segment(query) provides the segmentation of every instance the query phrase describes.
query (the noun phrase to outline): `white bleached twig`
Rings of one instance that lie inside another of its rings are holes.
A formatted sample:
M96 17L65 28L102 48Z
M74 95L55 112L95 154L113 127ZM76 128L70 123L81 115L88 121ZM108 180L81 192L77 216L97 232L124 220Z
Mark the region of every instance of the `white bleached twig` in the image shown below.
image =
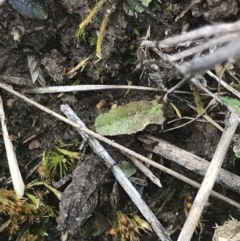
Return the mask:
M191 41L195 39L202 38L202 37L207 38L214 35L228 34L229 33L239 32L240 28L240 21L233 23L220 24L214 25L208 25L196 30L190 31L190 32L175 36L171 37L159 42L159 43L151 41L143 41L141 45L142 46L152 47L165 48L182 43L187 41Z
M3 104L1 96L0 97L0 115L2 130L5 147L11 176L14 189L15 193L19 196L22 197L24 193L25 186L21 175L16 157L16 155L11 141L9 136L6 124L6 120L4 111Z
M225 130L218 145L214 155L207 171L204 179L192 206L187 219L179 236L177 241L190 241L192 236L201 216L204 207L207 201L212 189L219 172L222 164L225 157L234 134L238 126L239 122L239 118L236 113L232 113L229 120L229 126Z
M159 91L158 89L149 87L139 86L119 85L74 85L70 86L58 86L46 87L42 87L30 89L25 90L25 93L41 93L39 94L56 93L67 92L82 91L100 90L113 89L125 89L140 90L155 91Z
M150 171L151 170L136 158L136 157L125 154L127 153L122 152L122 154L127 156L140 171L145 174L146 177L150 180L156 185L161 188L162 188L162 185L159 179L160 178L158 178Z
M220 37L207 42L200 45L198 45L189 49L187 49L181 52L177 53L173 55L164 55L164 59L165 59L170 62L175 62L197 53L200 53L205 50L231 41L235 38L239 36L238 35L237 33L231 33L233 34L228 34Z
M215 52L195 58L192 60L188 62L183 63L178 69L184 76L188 77L192 77L198 74L202 74L216 65L225 62L227 62L232 59L236 56L240 54L240 36L237 36L239 37L233 39L230 43L221 48L218 48Z
M219 81L221 85L237 97L240 98L240 92L239 92L235 89L229 85L223 80L218 77L209 70L208 69L207 74L217 81L218 83Z

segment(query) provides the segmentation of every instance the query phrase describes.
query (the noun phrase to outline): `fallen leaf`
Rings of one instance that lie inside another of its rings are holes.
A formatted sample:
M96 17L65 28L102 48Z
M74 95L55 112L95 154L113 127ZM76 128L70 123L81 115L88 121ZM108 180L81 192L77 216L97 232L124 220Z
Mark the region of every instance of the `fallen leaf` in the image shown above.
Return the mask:
M147 8L149 4L152 0L125 0L125 2L123 2L123 9L126 13L127 15L132 16L137 12L137 13L141 13Z
M240 114L240 101L236 99L225 97L221 97L221 100L234 110L239 116Z
M146 101L132 102L123 106L121 106L97 117L95 121L95 127L97 132L102 135L107 135L111 136L125 134L132 134L142 130L149 124L162 124L165 120L162 109L163 104L158 104L156 100L151 101Z
M137 170L137 168L131 163L126 161L122 161L119 165L119 166L124 173L128 178L135 174Z

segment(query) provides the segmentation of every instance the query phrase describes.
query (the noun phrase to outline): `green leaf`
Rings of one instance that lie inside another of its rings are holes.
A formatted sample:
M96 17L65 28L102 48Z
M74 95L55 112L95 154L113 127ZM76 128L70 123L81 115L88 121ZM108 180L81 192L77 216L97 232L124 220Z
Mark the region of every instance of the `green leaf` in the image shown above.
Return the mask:
M233 149L234 152L236 157L239 158L240 158L240 148L236 146L234 146Z
M131 163L126 161L122 161L119 165L119 166L124 173L128 178L135 174L137 170L137 168Z
M109 135L111 136L125 134L132 134L142 130L149 124L162 124L165 120L162 109L162 105L157 103L157 101L146 101L132 102L123 106L118 107L117 109L111 110L107 113L100 115L95 121L95 127L97 132L102 135Z
M47 19L48 15L48 13L46 9L43 5L36 3L37 4L33 5L33 11L35 15L35 18L41 20Z
M71 158L79 160L80 156L80 152L69 151L69 150L57 147L57 146L54 147L61 153L69 158Z
M141 13L144 11L144 8L149 6L149 3L153 0L125 0L125 2L123 2L123 9L126 13L127 15L132 16L134 15L134 12Z
M226 97L221 97L221 100L234 110L239 116L240 114L240 102L239 100Z
M155 104L150 111L151 114L155 114L160 115L162 111L162 105L160 104L155 103Z

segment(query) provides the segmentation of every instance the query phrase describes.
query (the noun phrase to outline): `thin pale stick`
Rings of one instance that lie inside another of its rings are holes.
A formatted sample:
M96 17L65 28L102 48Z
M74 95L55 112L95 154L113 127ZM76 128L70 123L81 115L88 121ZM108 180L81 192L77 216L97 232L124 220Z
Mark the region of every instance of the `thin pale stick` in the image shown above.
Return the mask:
M163 58L168 61L171 62L175 62L179 60L183 59L194 54L199 53L203 51L212 47L214 47L224 43L230 42L239 35L235 33L234 34L230 34L222 36L218 38L212 39L209 41L205 43L188 49L173 55L163 55Z
M240 80L235 76L229 68L227 68L228 73L240 84Z
M234 23L221 24L217 25L211 25L205 26L199 29L191 31L187 33L180 35L172 37L171 37L160 42L158 45L159 48L164 48L172 46L181 43L199 38L207 38L214 35L225 34L233 32L237 32L240 31L240 21L238 21ZM141 46L144 46L144 40Z
M218 83L218 97L220 97L220 93L221 79L223 79L224 72L225 72L228 67L230 63L228 62L221 71L219 77L220 81Z
M206 88L195 78L191 78L190 81L196 86L202 90L214 99L218 101L220 103L222 103L221 99L220 99L214 94Z
M137 86L119 85L77 85L73 86L61 86L41 87L29 89L27 89L23 91L24 93L35 94L40 94L59 93L69 92L86 91L106 90L111 89L127 89L134 90L153 91L157 91L155 92L164 91L168 91L168 89L163 90L159 90L158 88L147 87L143 86ZM179 94L183 94L192 95L192 93L187 91L175 91L175 93ZM204 95L206 94L202 94L200 95Z
M133 156L127 155L126 153L122 152L122 154L127 156L140 171L145 174L146 177L159 187L162 188L161 182L160 182L159 178L158 178L150 171L148 167L147 167L141 162L136 158Z
M7 128L6 124L6 120L4 111L3 104L1 96L0 97L0 116L2 129L2 133L7 156L8 164L11 176L14 189L15 193L20 197L22 197L24 193L25 185L23 181L22 177L18 164L16 156L13 145L10 139Z
M168 95L175 91L177 89L181 87L187 80L187 78L182 79L178 84L177 84L173 87L167 91L167 92L164 96L163 101L167 103L168 101Z
M207 74L215 79L216 81L221 82L221 85L237 97L240 98L240 92L239 92L235 89L233 88L224 81L223 80L219 78L214 74L210 71L207 71Z
M239 122L237 114L232 113L229 120L229 126L224 132L219 143L212 160L207 171L204 179L192 206L182 230L178 238L178 241L190 241L192 236L201 216L204 207L207 201L219 172L222 164L225 157L234 134L238 126Z
M42 87L24 90L26 91L23 92L28 93L42 94L55 93L62 93L67 92L82 91L100 90L115 89L125 89L138 90L155 91L159 91L159 89L155 88L140 86L119 85L73 85L71 86L58 86L46 87Z
M210 54L199 57L194 59L189 62L184 63L181 65L179 65L178 70L185 76L190 78L197 74L202 74L204 73L211 68L218 64L225 62L227 62L234 57L239 54L240 54L240 37L239 37L237 38L236 38L231 42L225 46L216 50L216 51Z

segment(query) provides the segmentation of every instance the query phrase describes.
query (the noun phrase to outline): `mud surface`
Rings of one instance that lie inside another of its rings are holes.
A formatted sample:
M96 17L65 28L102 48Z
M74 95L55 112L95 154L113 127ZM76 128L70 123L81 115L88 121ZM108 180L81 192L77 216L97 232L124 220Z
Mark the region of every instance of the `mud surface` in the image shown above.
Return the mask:
M38 82L32 83L27 60L28 56L33 56L48 86L63 85L73 85L77 79L81 84L95 84L126 85L131 81L132 85L149 86L148 74L142 69L135 70L141 56L138 49L142 38L146 36L147 31L150 25L150 40L160 40L165 36L178 34L187 27L193 29L211 23L236 20L238 16L239 4L236 0L228 1L198 1L194 4L187 1L170 1L157 1L153 0L143 13L137 13L133 16L128 16L122 9L122 1L113 0L105 3L99 12L86 28L85 41L79 42L74 36L81 21L85 19L90 10L94 7L95 1L77 1L63 0L59 1L49 0L46 5L48 10L48 18L44 20L35 20L27 18L14 10L7 0L0 7L0 80L12 86L16 90L20 92L27 88L41 86ZM1 90L7 119L8 130L10 134L17 137L14 143L19 164L26 184L39 177L35 172L27 178L29 172L33 167L41 162L41 155L43 151L53 149L56 141L60 139L66 143L70 143L81 138L73 128L6 92ZM27 96L46 107L60 113L60 104L69 104L82 120L88 128L94 130L94 121L99 114L107 111L115 104L120 105L139 100L153 100L156 93L136 90L128 92L124 90L110 91L93 91L66 93L60 97L56 94L48 94L42 95L28 94ZM167 230L173 232L172 239L176 241L185 219L184 203L187 195L195 196L197 190L172 177L153 168L149 168L161 179L163 188L159 189L149 181L146 187L137 186L143 197ZM113 223L116 212L120 210L128 215L139 211L130 201L122 189L118 187L117 196L114 192L117 185L111 175L107 175L110 180L98 190L99 197L94 196L94 205L98 204L93 216L86 214L84 226L80 231L82 237L75 240L117 240L107 233ZM181 128L165 133L161 133L161 126L152 126L141 133L150 133L210 161L221 136L220 132L209 123L195 122ZM228 220L230 214L239 221L240 215L239 210L215 198L210 197L208 206L203 213L202 222L204 226L201 236L203 240L210 240L213 235L215 223L221 224ZM111 137L113 140L146 156L147 154L136 135ZM103 40L102 49L103 58L99 61L96 55L96 38L104 15L110 8L111 12ZM1 187L13 188L7 180L10 177L4 146L1 142L0 151L0 183ZM202 178L169 161L154 157L155 160L201 183ZM45 230L50 234L42 240L60 240L59 225L52 220ZM239 165L231 149L224 164L225 168L239 175ZM80 62L90 56L89 62L83 70L78 72L68 79L65 74ZM235 200L239 200L239 195L217 185L215 190ZM224 110L213 110L211 117L220 122L224 127ZM106 148L117 162L127 159L110 146ZM179 107L185 116L194 116L194 112L179 103ZM28 138L40 141L40 147L34 149L30 148ZM55 197L50 196L49 203L59 209L59 203ZM144 234L139 240L156 240L155 235L149 236ZM183 10L188 8L187 12L175 23L175 19ZM8 236L7 232L1 232L0 240L7 240ZM181 89L191 91L188 83ZM174 127L180 123L165 126L166 129ZM167 80L167 70L163 69L163 74ZM198 240L199 234L194 234L193 240ZM118 202L111 201L113 194ZM144 176L138 173L138 177L144 179ZM6 221L4 214L0 220ZM175 79L169 87L179 80ZM90 229L94 225L95 233ZM17 240L17 234L12 240ZM92 154L88 148L87 153ZM75 176L72 182L76 182ZM155 86L153 82L149 85Z

